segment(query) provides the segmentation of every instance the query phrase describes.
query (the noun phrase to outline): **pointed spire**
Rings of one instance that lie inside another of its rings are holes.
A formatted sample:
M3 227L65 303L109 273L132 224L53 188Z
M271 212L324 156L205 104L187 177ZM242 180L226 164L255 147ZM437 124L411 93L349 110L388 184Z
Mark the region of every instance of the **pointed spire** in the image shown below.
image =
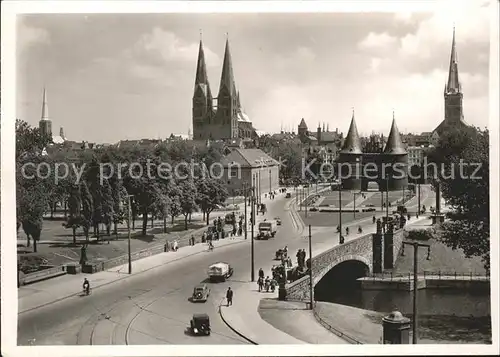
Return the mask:
M359 136L355 120L354 113L354 108L353 111L352 118L348 133L345 139L344 144L342 148L341 153L354 154L362 154L361 146L361 142Z
M305 118L302 118L299 124L299 128L303 128L307 129L308 128L306 123L304 119Z
M384 151L384 154L406 154L406 151L402 142L399 131L396 124L394 112L393 110L393 119L390 131Z
M323 126L322 131L325 132L325 124L323 121Z
M43 100L42 107L41 120L50 120L49 117L48 106L46 89L44 86L43 91Z
M230 95L234 95L236 91L231 57L228 37L226 40L226 44L222 70L219 93L225 86L228 90Z
M203 44L201 39L200 37L199 50L197 65L197 69L196 74L195 85L202 84L208 84L208 79L206 67L206 63L204 53Z
M327 123L327 132L329 132L329 123Z
M455 33L455 27L453 27L453 33L451 53L450 57L449 72L447 84L445 90L446 93L457 93L461 92L461 86L459 81L458 72L458 65L456 48Z

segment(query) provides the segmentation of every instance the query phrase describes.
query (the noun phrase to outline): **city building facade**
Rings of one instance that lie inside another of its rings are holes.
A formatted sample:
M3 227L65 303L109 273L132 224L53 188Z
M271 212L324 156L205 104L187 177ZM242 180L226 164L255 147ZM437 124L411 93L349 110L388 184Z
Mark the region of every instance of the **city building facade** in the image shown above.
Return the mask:
M230 195L235 194L242 194L245 184L247 188L254 187L256 195L261 195L279 189L279 163L261 150L259 149L252 149L232 148L228 154L221 159L221 163L224 171L222 180L226 183L226 186Z

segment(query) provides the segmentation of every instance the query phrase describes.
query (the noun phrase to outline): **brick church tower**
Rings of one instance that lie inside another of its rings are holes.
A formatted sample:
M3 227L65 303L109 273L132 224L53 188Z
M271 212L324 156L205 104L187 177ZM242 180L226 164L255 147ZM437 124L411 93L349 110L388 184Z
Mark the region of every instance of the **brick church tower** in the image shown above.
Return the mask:
M207 74L205 58L202 41L200 40L197 66L194 90L192 111L193 121L193 139L198 140L204 140L208 139L211 133L207 130L214 116L213 100Z
M448 79L444 89L444 106L445 108L444 119L439 126L432 132L435 133L439 136L449 128L454 127L468 126L464 120L463 107L463 95L461 85L459 80L457 55L455 37L455 27L453 31L452 45L450 58Z

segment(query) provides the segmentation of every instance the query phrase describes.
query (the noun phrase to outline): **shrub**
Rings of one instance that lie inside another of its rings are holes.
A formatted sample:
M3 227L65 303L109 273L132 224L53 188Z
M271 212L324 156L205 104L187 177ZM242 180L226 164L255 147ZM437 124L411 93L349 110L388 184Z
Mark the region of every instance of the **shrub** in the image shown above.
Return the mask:
M431 229L419 229L411 230L407 232L407 239L414 240L422 241L426 241L434 237L436 232L433 228L429 228Z

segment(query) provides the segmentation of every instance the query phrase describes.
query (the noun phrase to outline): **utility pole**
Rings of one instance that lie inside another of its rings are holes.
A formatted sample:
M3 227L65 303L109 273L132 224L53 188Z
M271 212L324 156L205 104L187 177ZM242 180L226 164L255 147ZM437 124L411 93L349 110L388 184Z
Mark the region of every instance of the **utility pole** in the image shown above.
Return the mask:
M344 240L342 234L342 209L341 190L341 181L339 180L338 190L339 196L339 244L343 244L344 242Z
M131 202L130 197L133 197L133 195L127 195L127 202L128 218L127 222L128 230L128 274L132 274L132 269L131 248Z
M309 225L309 263L310 261L309 268L309 279L310 299L310 309L313 310L314 296L313 282L312 265L312 242L311 225Z
M414 345L418 343L418 323L417 312L418 314L417 307L417 295L418 287L417 283L418 279L418 247L426 247L428 251L427 260L430 260L430 246L431 245L417 242L403 242L403 248L401 256L404 256L404 249L405 245L413 246L414 251L413 258L414 269L413 274L413 336L412 340Z
M248 225L247 216L247 183L245 182L243 183L244 195L244 211L245 221L244 236L246 240L247 238Z
M271 178L272 172L270 168L269 170L269 190L271 193L272 187L272 182Z
M389 187L388 182L389 184L388 178L386 178L386 217L387 221L386 221L388 224L389 212L389 199L388 192Z
M260 204L262 203L262 199L261 184L261 171L259 168L258 175L258 185L257 194L258 198L257 199L257 203Z
M255 281L254 256L254 234L255 214L255 186L253 186L252 189L252 216L251 237L251 281L253 282Z
M307 219L308 213L308 205L307 201L309 192L309 185L307 188L307 191L304 196L305 196L305 201L304 199L305 205L305 216Z
M354 192L353 194L354 198L354 204L353 217L355 220L356 216L356 194L358 193Z
M421 180L417 181L417 189L418 199L417 197L418 203L418 207L416 217L418 218L421 211L421 200L420 196L421 192L420 185L420 181Z

